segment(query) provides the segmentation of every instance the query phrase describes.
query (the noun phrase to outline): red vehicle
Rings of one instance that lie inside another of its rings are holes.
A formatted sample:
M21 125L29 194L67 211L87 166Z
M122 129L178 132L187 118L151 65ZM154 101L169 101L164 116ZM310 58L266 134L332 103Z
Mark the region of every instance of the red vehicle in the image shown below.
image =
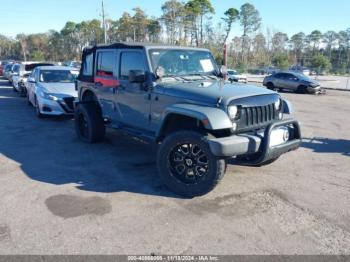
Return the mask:
M0 76L3 76L4 74L4 70L6 65L11 63L13 62L7 61L0 61Z

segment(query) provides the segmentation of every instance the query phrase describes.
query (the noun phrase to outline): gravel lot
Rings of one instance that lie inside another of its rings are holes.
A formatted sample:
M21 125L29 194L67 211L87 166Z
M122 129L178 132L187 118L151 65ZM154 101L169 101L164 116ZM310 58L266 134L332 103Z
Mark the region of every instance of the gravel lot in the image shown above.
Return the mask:
M284 156L277 162L267 167L257 168L229 165L227 176L215 191L205 197L188 200L181 199L167 191L159 181L155 161L156 148L109 130L107 143L96 145L85 145L76 138L72 119L36 119L33 108L27 106L25 99L19 98L5 82L1 81L0 88L0 254L214 254L350 254L350 106L350 92L331 91L325 96L300 95L286 93L282 95L294 103L297 118L302 122L304 142L300 150Z

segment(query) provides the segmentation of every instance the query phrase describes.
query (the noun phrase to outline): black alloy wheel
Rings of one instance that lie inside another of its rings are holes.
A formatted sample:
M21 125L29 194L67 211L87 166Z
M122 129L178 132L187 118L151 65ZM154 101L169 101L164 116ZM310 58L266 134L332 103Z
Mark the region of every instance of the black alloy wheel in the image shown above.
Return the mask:
M208 157L198 144L186 143L177 145L171 150L168 156L168 163L170 167L172 175L178 180L186 184L194 184L201 180L208 173L209 169L209 162Z

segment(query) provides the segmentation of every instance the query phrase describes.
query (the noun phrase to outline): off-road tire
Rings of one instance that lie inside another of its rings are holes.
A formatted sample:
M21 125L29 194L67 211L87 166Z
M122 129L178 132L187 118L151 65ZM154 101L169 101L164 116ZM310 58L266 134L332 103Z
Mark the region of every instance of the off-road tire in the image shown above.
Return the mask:
M208 142L208 136L194 131L181 130L183 131L178 131L171 134L163 141L159 149L157 159L157 163L161 179L170 190L179 195L185 197L190 198L204 195L213 190L224 176L226 169L226 163L225 161L214 156L210 150ZM179 146L186 143L198 146L201 149L207 160L208 164L207 172L194 183L189 184L179 180L176 176L171 165L170 156L174 149Z
M75 110L75 128L77 135L83 142L90 143L99 143L104 141L106 129L104 123L101 110L97 104L93 102L88 102L90 103L78 104Z

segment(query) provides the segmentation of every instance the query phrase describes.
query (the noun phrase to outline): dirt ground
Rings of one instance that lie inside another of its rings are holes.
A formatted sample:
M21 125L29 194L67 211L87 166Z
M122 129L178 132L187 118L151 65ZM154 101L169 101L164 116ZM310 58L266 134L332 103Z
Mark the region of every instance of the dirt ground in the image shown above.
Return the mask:
M217 254L350 254L350 92L330 91L324 96L300 95L288 93L281 94L295 104L295 118L301 121L304 141L301 149L288 154L272 165L259 168L237 166L230 163L227 174L215 191L203 197L189 200L179 198L168 191L159 180L155 161L156 147L142 143L111 130L108 131L108 139L104 144L87 145L80 142L74 133L73 120L58 118L36 119L33 108L27 105L25 99L19 98L5 82L1 80L0 88L0 254Z

